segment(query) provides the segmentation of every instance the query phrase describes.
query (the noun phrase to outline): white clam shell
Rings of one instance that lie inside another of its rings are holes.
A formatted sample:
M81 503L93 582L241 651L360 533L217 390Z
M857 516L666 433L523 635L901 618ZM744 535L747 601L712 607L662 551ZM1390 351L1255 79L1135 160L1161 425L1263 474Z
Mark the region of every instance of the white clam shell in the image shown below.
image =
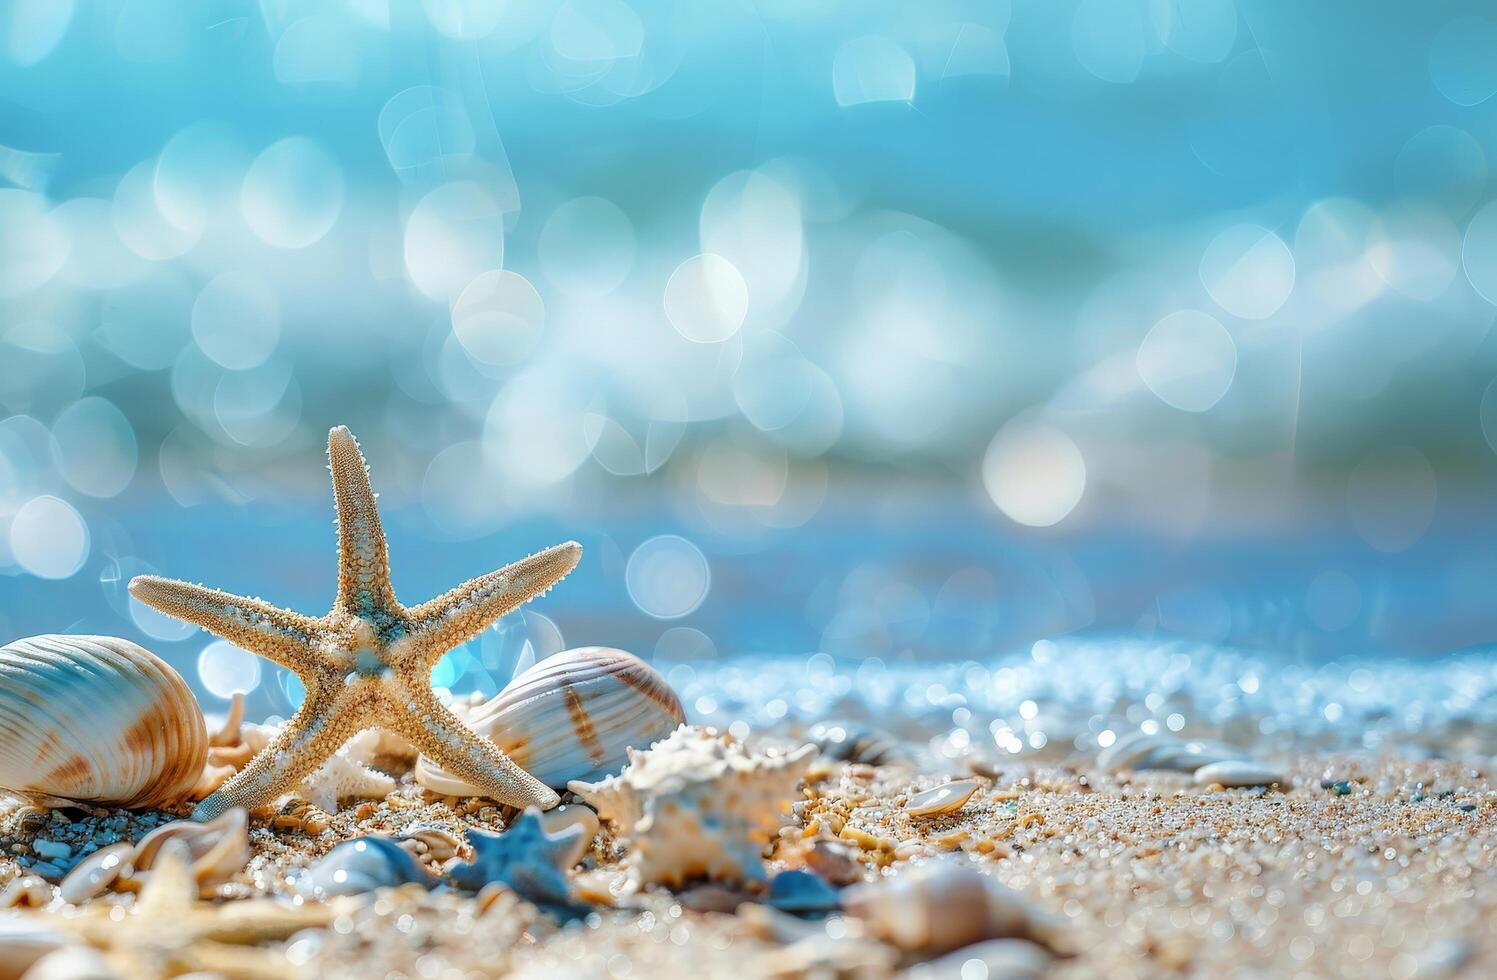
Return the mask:
M202 715L186 682L168 664L134 643L113 637L48 635L19 640L0 648L0 787L35 796L145 808L181 800L201 774L206 756L207 736Z
M628 748L645 746L668 735L685 719L680 700L657 670L625 651L602 647L583 647L556 654L517 676L495 698L470 710L465 720L471 729L489 738L516 763L547 785L563 789L570 780L592 780L619 770L626 764ZM418 782L435 792L453 795L481 795L481 791L422 756L415 769Z

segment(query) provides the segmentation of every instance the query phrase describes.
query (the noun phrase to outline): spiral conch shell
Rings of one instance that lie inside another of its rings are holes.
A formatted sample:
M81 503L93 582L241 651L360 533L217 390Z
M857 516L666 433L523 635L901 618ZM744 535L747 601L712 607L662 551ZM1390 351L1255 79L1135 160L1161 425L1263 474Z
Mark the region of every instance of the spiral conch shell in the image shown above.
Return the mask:
M685 720L679 699L659 672L626 651L602 647L586 647L554 654L516 677L493 699L468 711L465 721L471 729L489 738L516 763L549 786L563 789L569 781L596 779L623 768L629 748L645 746L666 736ZM416 765L416 779L431 791L453 795L482 795L480 790L455 777L423 755Z
M766 877L760 854L784 823L801 781L818 749L809 743L785 754L752 751L739 740L712 730L684 725L646 751L630 750L628 767L621 773L592 784L575 780L567 787L609 821L626 844L626 863L631 889L655 882L675 887L697 877L733 882L760 881Z
M16 641L0 648L0 787L36 797L144 808L164 805L181 799L200 776L206 756L207 736L201 713L186 682L162 660L134 643L114 637L46 635Z

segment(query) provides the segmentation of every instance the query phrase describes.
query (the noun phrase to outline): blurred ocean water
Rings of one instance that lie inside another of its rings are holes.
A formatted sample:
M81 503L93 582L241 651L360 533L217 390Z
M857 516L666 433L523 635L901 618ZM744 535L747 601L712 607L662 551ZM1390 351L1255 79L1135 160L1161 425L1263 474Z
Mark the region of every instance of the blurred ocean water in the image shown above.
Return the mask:
M1189 724L1217 709L1215 663L1264 681L1305 669L1386 695L1443 711L1493 639L1497 484L1497 194L1497 18L1486 5L1286 5L1239 0L875 3L844 11L782 2L242 2L16 0L0 8L0 635L93 630L140 638L190 675L210 709L245 688L257 713L285 713L298 692L272 667L131 604L123 585L143 570L184 577L316 612L332 592L331 508L320 451L329 425L347 423L361 436L387 510L397 586L410 601L572 536L588 551L571 580L438 668L441 687L490 691L527 659L583 642L623 646L656 659L687 685L734 684L735 662L811 663L954 672L1034 662L1035 645L1109 644L1119 677L1186 643L1205 691ZM1336 696L1319 689L1262 715L1325 717Z

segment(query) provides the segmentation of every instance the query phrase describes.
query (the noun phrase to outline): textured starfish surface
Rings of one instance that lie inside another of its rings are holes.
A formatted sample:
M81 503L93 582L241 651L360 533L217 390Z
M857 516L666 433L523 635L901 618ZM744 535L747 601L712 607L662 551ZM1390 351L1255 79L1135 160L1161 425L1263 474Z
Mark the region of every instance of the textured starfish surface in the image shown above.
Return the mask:
M565 871L577 856L585 831L581 825L573 825L556 832L548 831L537 808L527 808L504 833L496 834L470 828L467 835L474 854L472 862L454 865L447 872L448 878L459 888L476 891L493 884L504 884L521 897L564 920L585 916L591 909L573 897Z
M89 946L100 951L109 967L125 978L174 976L201 972L231 978L274 978L289 975L292 966L280 950L257 945L283 940L304 929L325 926L346 908L332 903L287 903L261 898L217 904L200 901L186 843L179 840L168 840L149 878L130 911L104 903L92 904L79 915L53 920L80 936Z
M194 809L194 819L208 820L237 805L253 810L280 795L318 767L352 736L369 727L389 728L409 740L417 748L503 804L549 808L559 802L556 793L523 770L485 737L470 730L441 703L430 686L430 671L446 651L473 638L501 616L545 592L574 568L582 551L575 541L558 545L463 584L435 599L408 609L397 601L390 581L387 547L365 461L352 434L341 426L330 431L328 449L338 522L339 584L332 611L319 618L284 610L260 600L153 576L138 576L130 584L130 593L154 609L197 625L296 673L306 687L305 701L272 742Z

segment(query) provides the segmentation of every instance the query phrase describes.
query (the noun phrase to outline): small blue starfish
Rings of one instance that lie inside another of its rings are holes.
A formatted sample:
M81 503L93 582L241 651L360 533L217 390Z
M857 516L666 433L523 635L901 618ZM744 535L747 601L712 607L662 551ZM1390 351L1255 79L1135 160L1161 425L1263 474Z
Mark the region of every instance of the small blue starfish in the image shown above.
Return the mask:
M470 828L467 835L474 852L473 861L456 865L448 870L447 877L455 887L475 892L492 883L504 884L522 898L565 921L585 917L592 909L573 897L564 865L570 865L582 842L584 828L576 824L554 833L547 831L538 808L529 807L500 835Z

